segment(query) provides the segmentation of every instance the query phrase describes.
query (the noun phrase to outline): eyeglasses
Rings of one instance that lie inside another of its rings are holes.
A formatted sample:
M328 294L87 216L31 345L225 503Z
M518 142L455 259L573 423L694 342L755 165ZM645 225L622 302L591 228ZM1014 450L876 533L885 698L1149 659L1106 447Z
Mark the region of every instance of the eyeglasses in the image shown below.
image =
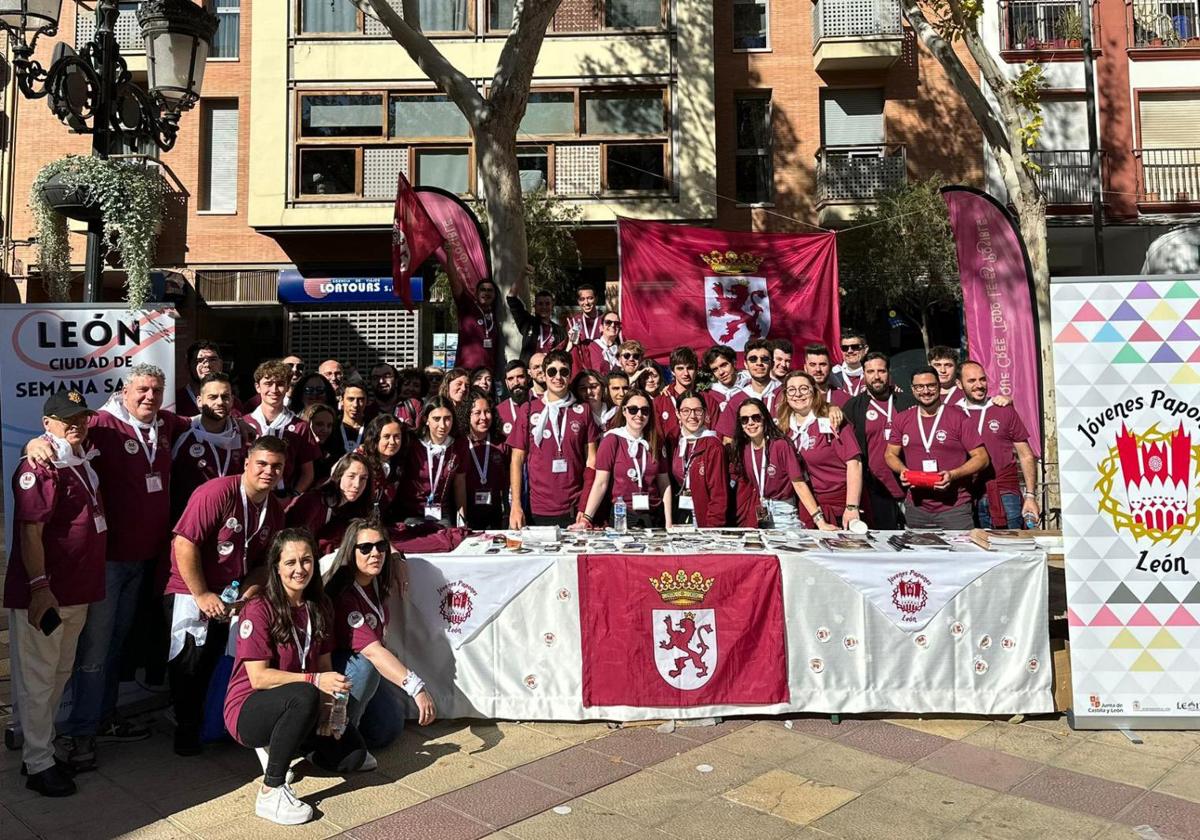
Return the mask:
M863 349L863 344L853 343L855 344L842 344L841 349L845 352L855 352L859 351Z
M55 415L50 415L50 418L63 424L69 428L82 428L87 426L88 416L85 412L81 414L66 418Z
M313 386L311 387L305 387L303 390L304 395L309 396L319 396L323 394L325 389L318 386Z
M620 327L622 323L621 320L615 319L606 319L602 321L602 325L606 327Z
M216 363L220 363L222 360L220 356L202 356L196 358L196 365L205 364L210 365Z
M369 554L374 550L386 555L388 552L389 542L385 539L374 542L364 542L355 544L355 549L360 553L365 555Z
M636 360L641 358L643 356L639 353L631 352L624 352L620 354L622 359L631 360Z
M801 386L797 387L790 387L785 390L785 394L788 396L796 396L809 395L813 393L813 390L807 386Z
M764 418L760 412L750 415L739 416L739 423L743 426L754 424L761 424Z
M935 383L933 384L912 384L912 391L933 391L939 389L939 385Z
M679 414L688 416L697 415L701 415L705 413L705 408L679 408Z
M770 357L765 355L761 356L747 356L746 359L747 363L754 364L764 364L770 362Z
M548 367L543 370L547 377L566 377L570 376L571 370L569 367Z
M624 409L625 413L631 416L641 415L647 417L651 416L651 408L647 406L626 406Z

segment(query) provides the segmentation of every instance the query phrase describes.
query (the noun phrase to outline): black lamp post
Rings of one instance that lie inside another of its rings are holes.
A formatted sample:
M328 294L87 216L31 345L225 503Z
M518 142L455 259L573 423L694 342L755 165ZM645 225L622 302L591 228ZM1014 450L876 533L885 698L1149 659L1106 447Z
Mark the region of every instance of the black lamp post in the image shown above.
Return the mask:
M118 0L96 0L97 34L78 52L60 41L48 69L32 58L39 37L56 35L63 0L0 0L0 27L8 33L14 56L13 64L20 92L29 99L47 98L50 109L72 132L93 135L92 155L107 159L123 139L139 147L150 139L165 152L175 144L180 114L197 103L206 61L218 23L217 15L189 0L143 0L136 13L145 41L148 74L146 89L136 85L116 42L115 31L119 9ZM84 301L96 301L103 269L103 220L94 212L88 219Z

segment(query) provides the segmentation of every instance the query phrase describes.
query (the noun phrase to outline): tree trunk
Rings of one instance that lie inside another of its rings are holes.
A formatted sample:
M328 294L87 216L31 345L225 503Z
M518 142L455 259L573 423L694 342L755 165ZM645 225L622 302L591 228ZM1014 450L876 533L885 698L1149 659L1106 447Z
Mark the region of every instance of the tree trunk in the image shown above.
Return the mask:
M497 365L501 374L506 360L519 357L521 350L521 336L508 308L506 298L511 295L527 263L527 240L523 220L522 192L515 152L516 144L515 123L497 114L475 133L475 147L479 162L478 170L489 222L489 249L493 278L500 291L499 316L503 339L503 352L497 352ZM528 308L531 301L524 300Z
M923 306L920 310L920 316L919 327L921 334L923 346L927 356L930 348L928 324L928 310Z

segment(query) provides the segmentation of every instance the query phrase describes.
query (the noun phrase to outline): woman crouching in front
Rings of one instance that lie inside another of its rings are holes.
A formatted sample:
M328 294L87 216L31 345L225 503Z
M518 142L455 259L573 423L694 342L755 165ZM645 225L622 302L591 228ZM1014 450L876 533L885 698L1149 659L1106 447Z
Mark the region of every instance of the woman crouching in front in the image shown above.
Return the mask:
M329 585L329 593L334 605L334 661L352 683L347 719L372 748L382 748L399 736L404 724L405 710L386 692L378 692L382 678L400 688L413 698L418 710L418 724L424 726L433 722L436 712L433 700L422 679L385 646L390 615L387 604L396 565L404 560L389 544L387 528L376 518L353 520L347 530L335 563L336 572ZM367 765L373 766L375 762L368 752Z
M224 717L228 731L244 746L269 749L263 783L257 797L256 814L277 824L298 825L313 818L312 807L298 799L286 780L292 758L312 750L311 760L320 768L340 773L360 769L367 754L353 726L335 734L329 723L335 693L350 694L351 682L333 669L332 607L316 570L315 549L312 536L304 529L285 529L276 535L268 554L268 572L263 594L249 601L240 614L236 658L225 702Z

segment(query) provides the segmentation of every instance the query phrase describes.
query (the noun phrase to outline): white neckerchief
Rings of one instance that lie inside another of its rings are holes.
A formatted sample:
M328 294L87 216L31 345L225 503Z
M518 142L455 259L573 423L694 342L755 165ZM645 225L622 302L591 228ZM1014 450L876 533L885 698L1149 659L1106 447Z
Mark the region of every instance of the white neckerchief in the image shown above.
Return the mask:
M762 448L763 456L761 469L758 465L755 458L755 449L753 443L749 444L752 475L757 483L760 499L765 500L765 480L769 463L769 451L770 439L764 439Z
M916 419L922 443L927 454L931 453L931 448L935 439L936 433L944 412L945 405L943 402L938 408L928 435L926 435L922 420L923 414L921 408L917 406Z
M847 368L842 368L841 372L846 391L852 396L856 396L863 391L865 384L864 368L860 367L855 372Z
M986 410L993 405L990 397L981 404L970 403L965 396L957 401L956 405L962 408L968 417L972 411L979 411L979 416L977 428L977 433L981 435L985 420Z
M138 420L129 413L120 398L120 393L116 392L99 410L110 414L133 429L133 433L147 458L151 470L153 470L157 456L158 446L157 414L154 421L147 423Z
M485 438L482 442L484 449L484 455L482 460L482 464L476 456L476 441L469 441L469 452L477 473L479 477L481 486L487 487L489 467L490 469L490 449L492 445L490 441Z
M534 424L532 428L533 441L535 446L540 446L544 431L548 424L551 429L556 443L558 452L562 453L562 446L566 428L565 418L561 418L562 413L576 403L574 395L568 392L564 398L553 402L548 401L545 397L542 398L543 406L540 416Z
M242 558L242 577L248 572L247 561L248 548L251 540L262 528L265 521L268 505L270 499L269 495L263 499L259 511L258 522L252 533L250 529L250 504L243 481L238 481L243 513L243 534L244 538Z
M66 468L71 469L84 485L92 502L94 508L98 506L98 497L99 479L89 462L100 455L99 450L94 448L85 450L82 456L76 455L71 445L64 439L47 433L45 436L55 448L55 456L52 464L57 468ZM80 474L77 468L82 466L84 474Z
M448 437L444 444L436 444L429 440L423 441L425 451L430 488L427 498L431 500L436 498L437 490L446 461L446 453L453 439ZM435 473L434 462L437 457L437 468Z
M763 401L766 405L770 406L776 391L781 387L782 383L777 380L771 379L760 395L756 390L751 379L742 389L749 397L757 398Z
M877 402L873 396L869 397L870 403L878 412L884 414L885 418L885 428L890 426L894 408L894 394L889 394L887 402L887 406L886 410Z
M606 436L616 436L626 441L626 451L632 463L632 469L635 474L633 478L639 491L644 489L645 474L648 462L649 442L643 437L634 437L626 427L622 426L606 432Z
M258 425L261 434L280 437L288 424L294 421L295 416L286 406L282 406L274 421L268 423L265 418L262 403L249 415Z
M305 609L308 622L305 634L305 641L301 646L300 637L296 630L295 624L293 621L292 630L292 637L298 653L300 654L300 661L299 666L302 672L306 668L308 655L312 641L312 625L311 606L305 601Z
M386 625L386 621L383 607L380 598L377 579L372 579L372 586L375 596L375 600L371 599L357 581L354 582L354 587L361 598L378 618L381 632Z
M726 386L718 382L712 384L711 389L723 397L720 408L723 410L733 396L741 392L742 390L736 381L732 386Z
M681 460L684 485L684 490L690 490L690 467L698 449L699 441L706 438L717 438L716 434L710 430L704 429L693 435L681 429L682 433L679 442L679 456ZM691 459L687 454L689 441L693 443Z
M615 369L619 367L618 350L619 342L610 345L601 338L597 343L601 349L605 363L609 365L610 368Z
M596 419L599 426L603 429L609 423L619 410L619 406L611 406L602 410Z
M231 419L227 419L225 429L216 433L208 432L203 426L200 416L193 417L191 428L177 440L172 450L172 457L177 457L179 452L189 439L194 439L208 446L218 471L218 475L222 477L226 476L234 453L242 447L242 439L240 431ZM223 462L218 451L222 450L226 453Z
M581 312L578 316L579 329L581 337L590 340L595 340L600 330L600 326L603 316L598 310L592 320L590 329L588 326L588 320L586 315Z
M810 412L802 422L797 415L793 414L789 417L789 424L791 435L793 441L800 439L800 451L806 451L812 447L814 440L808 431L809 427L818 421L815 413Z

